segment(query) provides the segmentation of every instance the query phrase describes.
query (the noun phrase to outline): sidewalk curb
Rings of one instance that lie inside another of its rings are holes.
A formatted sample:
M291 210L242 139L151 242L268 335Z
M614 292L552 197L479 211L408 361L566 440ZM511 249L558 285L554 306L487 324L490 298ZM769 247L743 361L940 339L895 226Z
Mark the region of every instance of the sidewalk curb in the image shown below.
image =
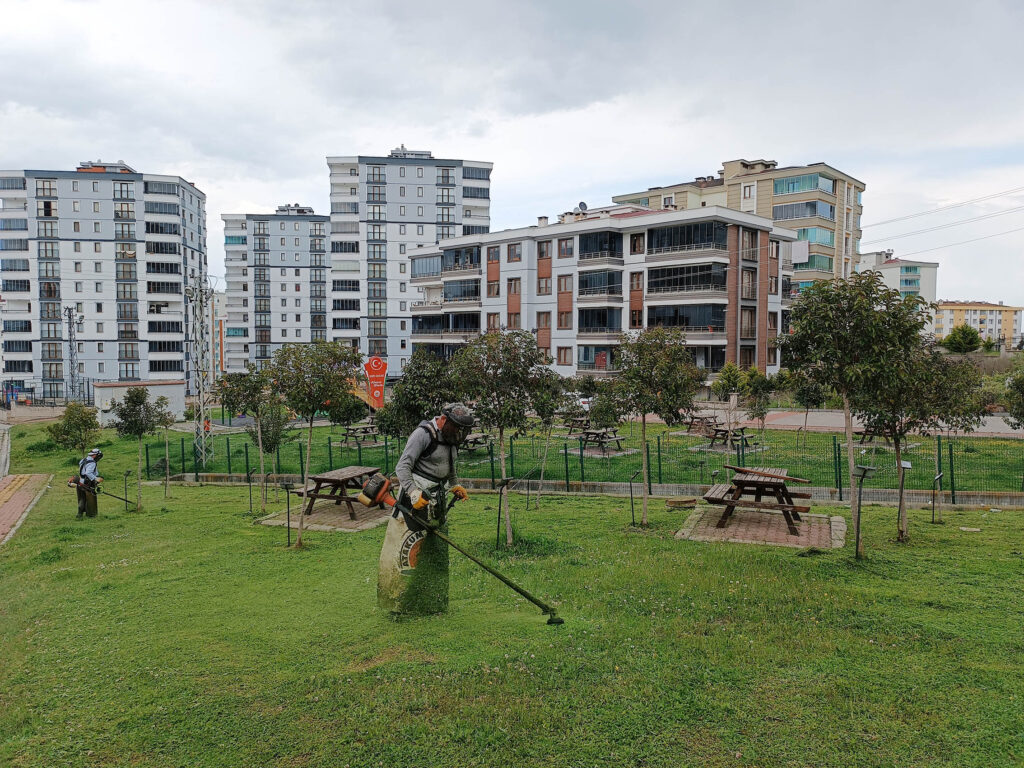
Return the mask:
M45 484L27 506L23 513L3 538L0 542L1 546L11 539L20 526L45 492L51 488L54 474L50 474Z

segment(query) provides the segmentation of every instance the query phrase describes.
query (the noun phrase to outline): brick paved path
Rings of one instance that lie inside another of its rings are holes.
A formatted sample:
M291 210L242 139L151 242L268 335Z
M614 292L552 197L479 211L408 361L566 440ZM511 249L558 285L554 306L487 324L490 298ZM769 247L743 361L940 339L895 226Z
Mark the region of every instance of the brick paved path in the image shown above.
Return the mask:
M35 498L46 485L48 475L9 475L0 479L0 544L7 539Z
M333 531L359 531L369 529L385 523L390 515L390 510L378 508L368 508L358 503L353 504L356 515L356 520L350 519L346 506L335 505L332 501L317 502L311 514L306 517L304 528L310 530ZM287 513L282 511L261 521L265 525L285 526ZM299 502L293 501L291 512L291 528L297 528L301 499Z
M691 515L682 529L676 534L676 538L684 538L692 540L763 544L801 548L814 547L821 549L842 548L847 527L843 517L803 513L801 521L797 523L800 535L794 536L789 534L785 520L781 512L774 512L736 509L724 529L715 527L722 514L718 507L697 508Z

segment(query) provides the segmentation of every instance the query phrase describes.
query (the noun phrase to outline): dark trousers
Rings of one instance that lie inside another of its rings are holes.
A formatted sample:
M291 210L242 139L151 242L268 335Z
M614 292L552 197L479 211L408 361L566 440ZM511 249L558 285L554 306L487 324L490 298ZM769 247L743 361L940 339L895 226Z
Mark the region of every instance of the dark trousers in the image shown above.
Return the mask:
M98 513L97 496L93 493L81 487L76 488L78 507L78 517L86 516L87 517L96 517Z

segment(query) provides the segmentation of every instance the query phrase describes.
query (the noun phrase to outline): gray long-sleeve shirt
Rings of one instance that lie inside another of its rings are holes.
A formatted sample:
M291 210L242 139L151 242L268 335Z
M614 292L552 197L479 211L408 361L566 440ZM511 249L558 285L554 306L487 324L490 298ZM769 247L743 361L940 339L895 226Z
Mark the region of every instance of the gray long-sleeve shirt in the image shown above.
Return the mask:
M95 483L99 476L97 462L92 457L85 457L80 463L80 476L91 483Z
M417 470L426 472L435 477L446 479L449 486L456 480L455 464L457 449L455 445L448 444L441 438L438 445L430 456L422 457L423 451L427 449L431 442L431 437L423 427L432 424L436 430L436 420L423 421L410 436L395 469L400 483L403 489L411 489L415 487L412 475Z

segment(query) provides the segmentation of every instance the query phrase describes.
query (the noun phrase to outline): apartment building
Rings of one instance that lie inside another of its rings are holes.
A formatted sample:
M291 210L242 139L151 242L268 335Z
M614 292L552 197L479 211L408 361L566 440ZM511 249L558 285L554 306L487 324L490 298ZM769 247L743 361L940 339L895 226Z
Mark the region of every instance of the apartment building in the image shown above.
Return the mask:
M0 170L0 301L3 383L42 397L84 397L90 382L180 379L193 381L187 349L190 338L187 287L205 277L207 266L206 197L195 185L178 176L139 173L123 162L112 163L83 161L75 170ZM71 348L65 310L69 308L76 342Z
M242 372L248 363L264 365L283 344L327 339L328 296L327 231L329 216L315 214L313 208L297 204L279 206L273 214L223 214L225 246L226 290L226 313L224 343L224 371ZM360 285L357 278L336 281L331 296L351 297L350 301L359 302Z
M613 196L613 202L663 209L691 209L716 206L757 214L796 231L798 239L808 243L807 253L794 253L795 285L798 290L815 280L849 276L854 270L858 261L864 183L846 173L820 162L802 166L779 167L776 161L759 159L751 161L741 159L725 162L716 176L697 177L694 181L649 189L645 191Z
M447 357L479 333L501 329L524 329L536 334L538 345L549 353L554 370L567 377L582 371L600 375L616 370L617 345L622 332L655 326L684 329L698 366L713 374L728 361L770 372L778 370L778 357L769 340L787 328L793 264L791 250L797 232L775 226L770 219L720 206L686 210L650 210L641 206L617 205L567 216L555 225L542 218L533 226L461 238L416 250L411 259L411 283L424 292L411 306L411 330L413 345Z
M469 236L479 236L490 231L490 176L493 163L434 158L431 152L408 150L403 145L386 156L328 156L331 188L330 245L330 339L347 341L365 354L388 358L389 374L400 374L410 355L411 302L417 298L411 287L410 254L418 248Z
M1015 348L1022 343L1022 307L1006 306L1001 302L995 303L980 301L945 301L938 302L938 310L935 317L935 337L941 341L953 328L965 324L976 329L983 339L1004 343Z
M937 299L937 277L939 263L896 258L892 249L861 254L857 271L875 270L881 274L883 282L888 288L898 290L905 296L919 296L929 303L935 303ZM934 322L926 327L925 332L930 333L934 332Z
M226 371L225 364L224 344L227 315L227 299L225 291L214 291L211 296L210 309L210 327L211 369L210 374L211 382L217 381Z

